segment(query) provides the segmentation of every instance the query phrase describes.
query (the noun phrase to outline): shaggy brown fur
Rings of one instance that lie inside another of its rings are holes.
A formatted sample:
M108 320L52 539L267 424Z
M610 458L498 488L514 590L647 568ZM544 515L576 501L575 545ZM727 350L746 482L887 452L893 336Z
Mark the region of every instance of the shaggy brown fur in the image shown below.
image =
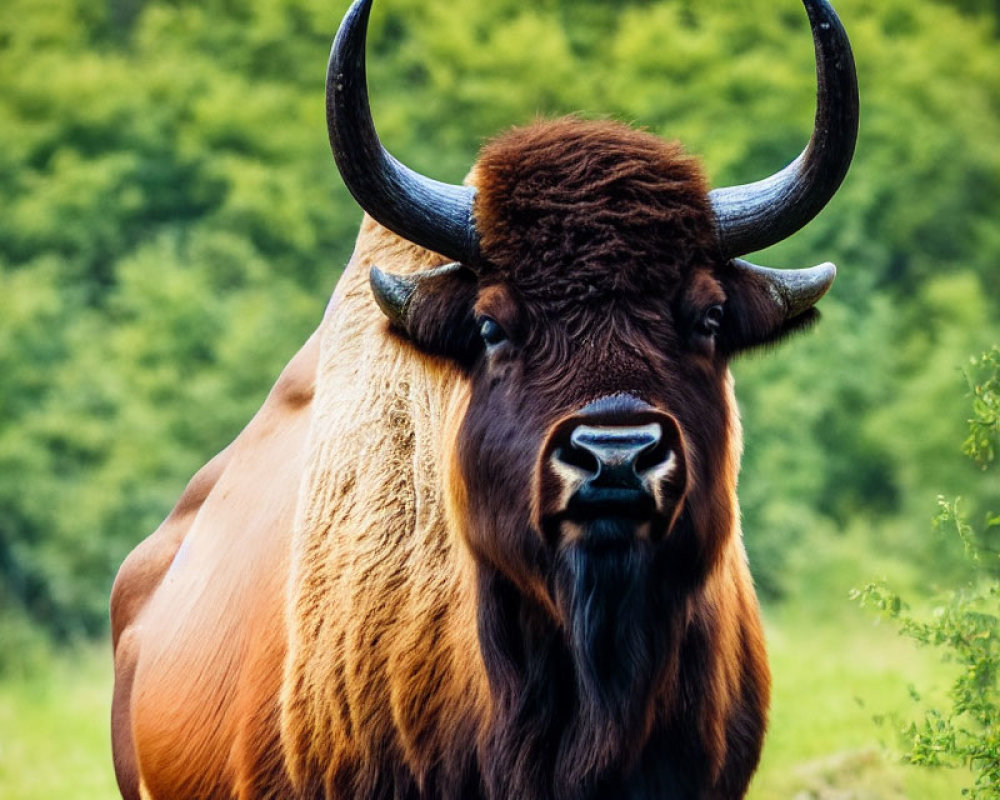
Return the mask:
M698 160L684 155L680 146L611 121L587 121L571 117L511 130L484 147L473 173L477 187L476 220L488 266L483 278L516 285L525 296L555 303L553 310L572 315L612 298L631 303L652 294L672 296L682 286L682 276L694 266L713 267L717 261L714 221L707 197L707 186Z
M486 260L477 311L502 321L512 341L472 372L472 399L456 444L466 504L467 535L480 567L480 638L497 705L482 755L492 796L553 797L740 796L757 759L768 683L754 601L737 531L734 490L738 431L722 357L692 342L691 318L726 295L713 274L722 270L703 178L697 164L675 146L617 124L566 119L513 131L487 146L473 174L479 190L476 214ZM653 543L599 558L573 543L540 539L531 503L511 505L510 498L532 498L536 455L558 421L598 397L630 393L677 419L692 473L682 515L672 530L653 528Z
M204 480L196 481L173 517L124 564L116 585L116 766L126 797L238 797L589 800L604 798L740 798L758 761L770 684L757 608L741 542L735 493L741 438L725 353L696 328L704 309L725 300L733 288L715 249L705 186L697 165L674 146L617 124L567 119L514 131L487 145L471 176L479 191L476 214L488 263L476 287L468 276L416 308L408 340L389 328L367 289L370 266L405 275L442 261L367 221L320 330L257 418ZM614 405L625 393L674 424L685 467L676 506L628 545L601 554L570 536L543 533L538 460L560 424L598 397ZM497 319L510 338L488 352L476 338L474 315Z

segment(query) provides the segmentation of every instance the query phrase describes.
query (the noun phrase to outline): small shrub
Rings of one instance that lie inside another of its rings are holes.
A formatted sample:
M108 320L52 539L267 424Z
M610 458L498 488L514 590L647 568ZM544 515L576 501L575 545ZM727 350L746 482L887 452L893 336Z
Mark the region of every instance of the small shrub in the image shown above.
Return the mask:
M933 614L928 618L919 618L902 598L883 584L872 584L854 594L865 605L873 607L898 623L901 634L921 644L941 648L943 657L957 665L957 675L948 692L949 707L927 706L914 689L912 694L923 716L901 728L905 760L912 764L931 767L968 765L975 781L962 795L976 800L995 800L1000 797L1000 581L1000 554L990 546L991 535L1000 532L1000 515L988 514L980 528L971 523L959 500L939 499L939 510L934 523L940 533L959 536L964 545L971 577L967 585L937 597ZM973 360L968 376L973 402L973 414L962 450L984 469L994 468L1000 443L1000 346Z

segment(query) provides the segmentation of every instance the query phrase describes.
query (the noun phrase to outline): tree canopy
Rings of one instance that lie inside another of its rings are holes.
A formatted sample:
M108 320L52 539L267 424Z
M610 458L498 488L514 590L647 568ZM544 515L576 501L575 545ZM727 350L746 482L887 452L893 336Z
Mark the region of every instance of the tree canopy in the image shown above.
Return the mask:
M361 214L336 176L324 131L323 80L328 47L346 3L299 0L7 0L0 16L0 622L27 619L61 636L104 631L109 584L122 557L164 517L189 476L238 432L258 406L281 367L316 324L353 242ZM841 270L817 330L734 366L748 436L741 492L747 541L759 585L774 598L785 590L796 553L808 552L810 538L866 529L868 541L926 569L963 568L960 556L919 541L929 492L963 493L973 508L997 507L1000 491L953 447L963 428L960 363L1000 339L1000 70L996 2L836 0L854 44L861 79L862 127L856 162L836 200L805 231L754 259L781 267L836 260ZM774 172L800 151L811 129L815 87L812 46L803 9L795 0L631 0L451 1L379 0L373 13L369 54L373 109L382 139L403 161L440 180L461 181L483 139L540 115L576 113L633 121L702 155L714 185L750 181Z

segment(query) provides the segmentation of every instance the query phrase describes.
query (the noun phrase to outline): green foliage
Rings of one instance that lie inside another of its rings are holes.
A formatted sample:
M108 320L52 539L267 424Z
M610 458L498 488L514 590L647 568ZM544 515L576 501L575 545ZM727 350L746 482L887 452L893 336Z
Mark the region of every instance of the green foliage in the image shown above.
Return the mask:
M996 460L1000 444L1000 347L995 346L990 352L986 353L978 360L974 360L969 375L969 384L973 399L973 416L969 421L969 435L963 445L963 452L970 457L985 470Z
M906 601L882 584L872 584L855 595L897 622L902 634L921 644L940 648L946 659L956 664L956 675L949 691L950 707L925 706L922 719L904 726L905 756L911 764L932 767L966 765L972 769L975 785L962 793L976 800L1000 799L1000 581L1000 554L988 545L988 534L1000 530L1000 515L987 515L982 531L973 526L957 501L941 500L935 526L939 533L957 537L963 544L974 578L964 587L938 597L933 615L928 620L914 615ZM968 377L973 397L973 416L964 450L985 469L993 465L1000 435L997 412L1000 403L1000 348L995 348L974 361ZM920 704L922 698L914 691L914 700Z
M12 0L0 16L0 308L0 617L34 621L62 639L105 630L109 584L125 553L162 520L188 477L252 416L279 369L315 326L360 216L336 182L323 132L322 103L310 104L316 88L277 63L297 53L303 37L287 37L302 6L280 3L244 9L163 3L39 2ZM305 36L320 65L325 45ZM5 648L0 669L16 660Z
M322 84L328 47L347 0L6 0L0 20L0 618L39 626L61 638L104 631L109 583L124 555L164 517L188 477L245 425L280 369L316 323L355 236L361 214L336 177L324 131ZM1000 340L1000 77L995 18L987 2L836 0L855 44L862 85L863 123L856 162L839 196L809 228L757 260L790 267L829 257L842 267L818 330L735 366L748 441L741 489L747 542L759 584L770 598L791 590L798 567L823 539L866 528L880 531L879 552L932 574L966 570L955 548L914 546L927 489L963 493L975 512L1000 505L1000 488L949 448L956 435L953 363ZM369 33L373 109L382 138L398 157L437 179L461 181L482 139L538 116L582 111L636 122L701 154L715 185L752 180L778 169L799 151L813 122L813 51L798 0L627 0L496 0L377 0Z

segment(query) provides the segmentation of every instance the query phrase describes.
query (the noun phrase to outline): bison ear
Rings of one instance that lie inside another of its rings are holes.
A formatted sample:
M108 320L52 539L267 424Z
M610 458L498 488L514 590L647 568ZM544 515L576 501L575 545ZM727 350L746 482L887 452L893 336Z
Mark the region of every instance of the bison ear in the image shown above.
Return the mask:
M481 348L481 341L476 332L473 310L478 290L478 282L475 274L463 265L454 263L418 273L405 275L393 275L373 266L370 271L370 283L376 302L396 330L402 333L415 345L426 352L454 359L464 364L471 363Z
M773 343L793 332L808 326L819 317L814 305L828 291L836 276L836 267L830 262L810 268L797 270L781 270L762 267L740 259L733 259L720 277L727 296L727 323L721 342L727 352L736 353L761 345Z

